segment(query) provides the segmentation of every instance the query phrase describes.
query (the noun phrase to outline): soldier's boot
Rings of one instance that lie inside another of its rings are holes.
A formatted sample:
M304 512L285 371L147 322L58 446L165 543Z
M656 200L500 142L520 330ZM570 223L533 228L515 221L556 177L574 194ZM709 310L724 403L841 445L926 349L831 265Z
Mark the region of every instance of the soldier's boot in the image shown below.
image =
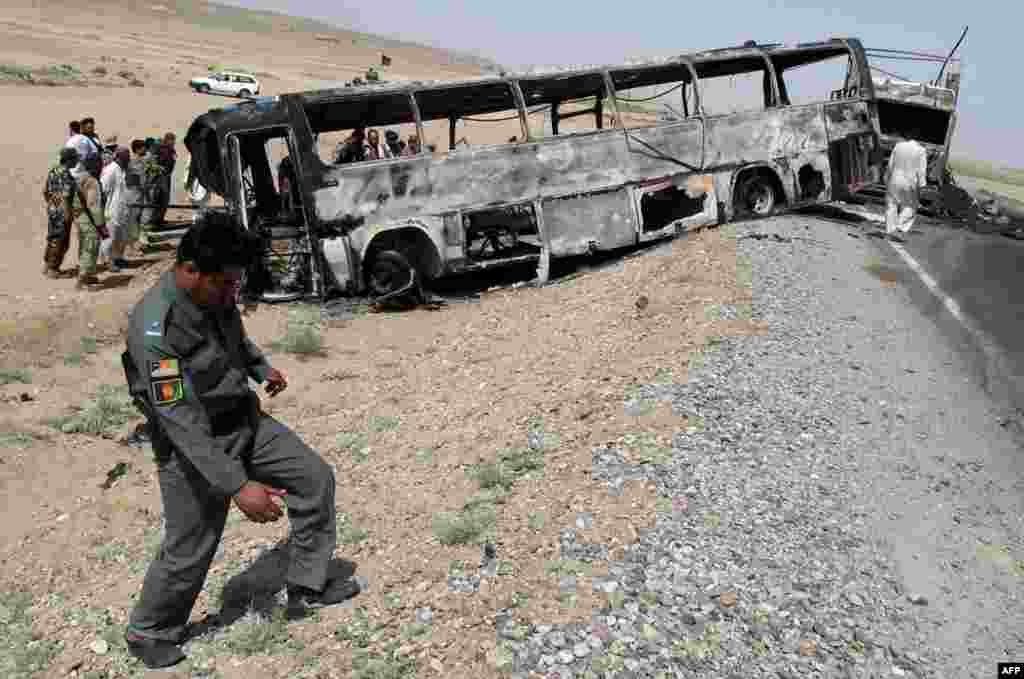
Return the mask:
M79 276L76 285L76 290L82 290L88 288L88 286L97 284L101 281L94 275L86 275L84 276Z
M352 577L350 578L333 578L328 580L323 590L318 592L309 588L289 585L287 589L287 597L286 616L290 619L302 618L311 610L342 603L350 599L366 589L367 583L364 577Z
M135 634L129 631L124 635L130 654L139 660L149 669L158 669L173 666L186 659L186 656L178 645L170 641L146 638Z

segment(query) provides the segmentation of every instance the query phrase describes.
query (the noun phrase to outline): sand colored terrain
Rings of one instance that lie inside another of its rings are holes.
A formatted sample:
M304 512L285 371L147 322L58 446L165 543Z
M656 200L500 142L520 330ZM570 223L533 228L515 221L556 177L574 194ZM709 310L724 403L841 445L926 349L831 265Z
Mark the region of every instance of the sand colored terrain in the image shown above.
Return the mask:
M557 558L558 531L585 509L596 517L590 541L627 545L652 515L655 497L639 486L614 499L589 477L592 446L625 438L645 441L639 461L689 422L662 409L640 416L623 415L622 401L636 382L685 378L687 361L709 336L754 330L748 322L710 321L705 306L742 300L750 292L738 286L734 242L713 231L674 243L663 255L630 259L618 270L582 276L558 286L483 294L480 303L395 314L364 314L322 327L327 355L305 359L273 352L271 361L289 375L292 389L265 405L322 452L338 471L338 508L352 519L343 529L368 531L338 548L373 584L358 602L384 631L366 647L373 654L413 659L423 677L489 676L495 672L493 613L518 595L524 620L589 620L590 594L566 607L546 563ZM255 69L269 94L315 87L317 79L344 80L360 74L383 51L348 33L322 41L323 28L268 30L266 17L240 23L251 32L202 27L202 21L160 7L110 2L50 2L6 7L0 25L0 62L36 69L72 63L85 82L58 86L0 83L8 132L0 142L5 163L0 164L0 277L0 371L30 377L0 387L0 606L21 590L32 595L31 626L43 645L4 648L22 672L38 654L41 677L105 671L92 676L141 676L117 642L159 532L160 499L149 455L117 442L142 420L136 416L98 436L60 432L48 422L87 407L100 386L124 383L118 362L127 310L170 264L170 251L148 255L123 275L100 274L104 288L76 293L72 279L48 280L41 275L45 215L41 195L43 177L65 138L66 121L92 115L101 136L114 133L123 141L173 130L181 138L195 115L233 100L191 93L186 81L213 63ZM450 594L444 580L456 561L476 565L479 547L439 544L432 532L437 513L457 509L478 492L470 467L525 444L527 431L541 426L548 436L543 475L521 481L496 506L498 558L516 565L474 599ZM303 650L296 656L269 641L254 651L238 639L196 644L192 668L206 662L223 677L349 677L357 645L338 632L351 622L353 611L342 608L286 631ZM214 609L218 587L256 557L259 547L286 537L287 523L261 527L240 520L234 509L223 548L194 616ZM429 48L388 44L388 78L453 78L479 72ZM290 308L262 306L245 320L251 336L264 347L287 332ZM404 640L400 632L422 605L435 611L432 632ZM479 143L498 143L517 133L516 123L481 134ZM118 461L129 470L110 490L99 486ZM13 622L4 617L0 636L15 640ZM102 653L90 648L99 638L111 643Z

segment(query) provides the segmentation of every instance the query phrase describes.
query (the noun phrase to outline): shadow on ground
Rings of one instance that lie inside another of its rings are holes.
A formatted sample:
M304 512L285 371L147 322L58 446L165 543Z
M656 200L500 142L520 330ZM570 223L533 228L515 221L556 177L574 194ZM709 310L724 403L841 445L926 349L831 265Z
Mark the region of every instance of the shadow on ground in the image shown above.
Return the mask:
M273 548L263 553L247 568L229 579L223 589L221 610L217 613L208 615L202 620L189 626L186 632L184 643L230 626L252 610L269 617L279 605L277 595L286 586L285 579L290 558L287 542L280 542ZM355 576L356 563L342 559L332 559L328 566L328 577L345 579Z

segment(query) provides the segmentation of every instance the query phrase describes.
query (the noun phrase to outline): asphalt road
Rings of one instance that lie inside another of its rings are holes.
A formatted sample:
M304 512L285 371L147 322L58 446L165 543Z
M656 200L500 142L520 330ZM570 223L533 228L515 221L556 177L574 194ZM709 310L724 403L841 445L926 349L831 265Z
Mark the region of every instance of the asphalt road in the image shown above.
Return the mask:
M886 240L874 239L885 267L907 288L914 303L936 323L947 337L956 343L975 366L976 374L986 391L1024 434L1024 288L1024 242L1000 235L981 235L937 221L919 219L914 232L906 236L902 247L934 281L940 291L952 299L966 323L960 321ZM862 232L872 231L867 223L863 223Z

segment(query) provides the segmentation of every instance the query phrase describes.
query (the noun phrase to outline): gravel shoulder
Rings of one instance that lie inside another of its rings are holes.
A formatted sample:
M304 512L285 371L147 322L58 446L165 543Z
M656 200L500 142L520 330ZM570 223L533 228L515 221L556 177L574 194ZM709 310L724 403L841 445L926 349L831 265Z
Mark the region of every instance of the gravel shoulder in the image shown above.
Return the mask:
M615 676L874 677L988 677L999 660L1020 658L1022 617L1016 597L1022 565L1019 443L1000 424L1000 412L981 387L972 353L913 303L918 284L880 240L850 237L842 227L799 217L785 217L728 228L737 238L738 257L751 264L753 282L752 317L768 329L763 335L724 337L690 369L687 384L643 386L638 400L670 401L674 413L700 424L674 436L670 461L634 466L614 447L595 449L593 473L614 494L624 480L642 479L655 485L664 501L655 521L593 587L607 598L589 625L535 626L510 616L498 635L514 676L570 677L615 670ZM578 558L570 540L563 539L563 558ZM720 309L726 315L749 313L740 305ZM782 240L746 238L752 234L777 234Z

